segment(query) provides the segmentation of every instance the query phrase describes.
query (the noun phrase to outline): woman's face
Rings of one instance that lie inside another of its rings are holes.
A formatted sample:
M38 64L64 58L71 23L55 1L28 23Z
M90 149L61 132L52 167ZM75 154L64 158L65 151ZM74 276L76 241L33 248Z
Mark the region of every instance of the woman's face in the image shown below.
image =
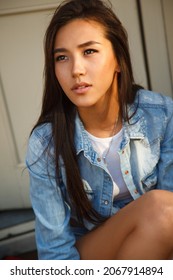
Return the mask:
M76 19L62 27L57 33L55 41L54 51L55 67L55 74L63 90L69 99L79 108L86 108L100 104L108 100L113 94L117 99L117 72L120 72L119 66L113 50L111 42L105 37L105 29L100 23L91 20L87 21L82 19Z

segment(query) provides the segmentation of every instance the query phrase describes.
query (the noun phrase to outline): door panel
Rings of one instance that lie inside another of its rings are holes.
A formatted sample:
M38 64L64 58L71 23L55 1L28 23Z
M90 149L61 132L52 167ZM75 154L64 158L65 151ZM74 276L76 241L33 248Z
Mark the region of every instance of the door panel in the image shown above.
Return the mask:
M127 0L123 1L119 0L112 0L113 7L115 12L122 22L122 23L127 31L128 35L130 49L131 57L133 68L135 81L145 87L149 86L148 85L144 59L142 42L141 37L141 33L138 15L138 11L137 4L136 0Z
M171 0L162 0L161 3L161 4L163 8L163 13L165 26L166 38L167 47L168 51L168 55L169 67L171 76L172 90L172 97L173 95L173 1Z
M165 6L167 6L166 3L167 0L162 2L162 0L140 0L140 3L142 12L144 32L146 45L150 77L152 89L156 91L161 92L167 95L173 96L171 76L170 67L170 60L168 50L167 40L167 36L165 28L165 21L163 7L162 3L164 3L165 1ZM171 15L170 23L172 30L173 22L173 18ZM173 6L170 5L170 10L173 15ZM168 34L171 40L172 34Z
M4 15L0 18L0 39L1 37L0 66L1 82L0 89L0 132L1 130L0 145L0 210L30 207L29 192L29 181L28 174L25 168L25 159L27 140L30 132L38 116L40 110L42 95L43 57L43 39L45 28L53 10L48 10L29 13L10 14Z
M29 207L30 205L28 190L28 177L26 172L22 173L24 166L25 165L20 163L16 146L16 144L12 130L12 128L3 94L2 83L0 85L0 129L1 133L0 142L0 210L15 208L25 207Z

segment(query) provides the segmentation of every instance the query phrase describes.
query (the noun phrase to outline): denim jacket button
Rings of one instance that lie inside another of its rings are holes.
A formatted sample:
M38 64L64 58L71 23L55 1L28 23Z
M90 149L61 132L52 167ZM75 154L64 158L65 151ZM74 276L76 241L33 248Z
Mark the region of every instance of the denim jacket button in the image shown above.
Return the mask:
M129 171L127 169L125 172L125 175L129 174Z
M100 162L101 162L101 158L97 158L97 161Z
M105 205L108 205L109 203L108 199L107 201L106 199L104 202Z

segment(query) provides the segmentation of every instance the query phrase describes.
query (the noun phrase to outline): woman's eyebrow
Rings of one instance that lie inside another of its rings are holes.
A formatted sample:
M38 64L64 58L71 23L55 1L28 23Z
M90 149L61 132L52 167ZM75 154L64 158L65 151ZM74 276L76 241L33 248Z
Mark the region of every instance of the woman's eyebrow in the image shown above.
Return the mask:
M68 50L65 48L56 48L53 52L54 54L57 53L67 52Z
M80 48L90 46L96 44L102 44L96 41L89 41L84 43L83 43L79 45L78 44L78 48Z
M78 45L77 47L80 48L86 47L96 44L102 44L96 41L89 41ZM65 48L57 48L54 50L54 54L57 53L65 52L69 51Z

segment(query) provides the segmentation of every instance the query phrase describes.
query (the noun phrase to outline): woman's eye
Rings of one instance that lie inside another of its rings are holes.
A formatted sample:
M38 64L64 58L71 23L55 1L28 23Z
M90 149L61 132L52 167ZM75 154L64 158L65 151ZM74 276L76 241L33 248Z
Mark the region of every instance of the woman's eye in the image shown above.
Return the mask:
M67 60L67 56L63 55L58 55L60 56L55 57L55 61L59 62L60 60L60 62L63 61Z
M93 49L88 49L83 52L85 53L83 54L88 55L98 52L97 50Z

